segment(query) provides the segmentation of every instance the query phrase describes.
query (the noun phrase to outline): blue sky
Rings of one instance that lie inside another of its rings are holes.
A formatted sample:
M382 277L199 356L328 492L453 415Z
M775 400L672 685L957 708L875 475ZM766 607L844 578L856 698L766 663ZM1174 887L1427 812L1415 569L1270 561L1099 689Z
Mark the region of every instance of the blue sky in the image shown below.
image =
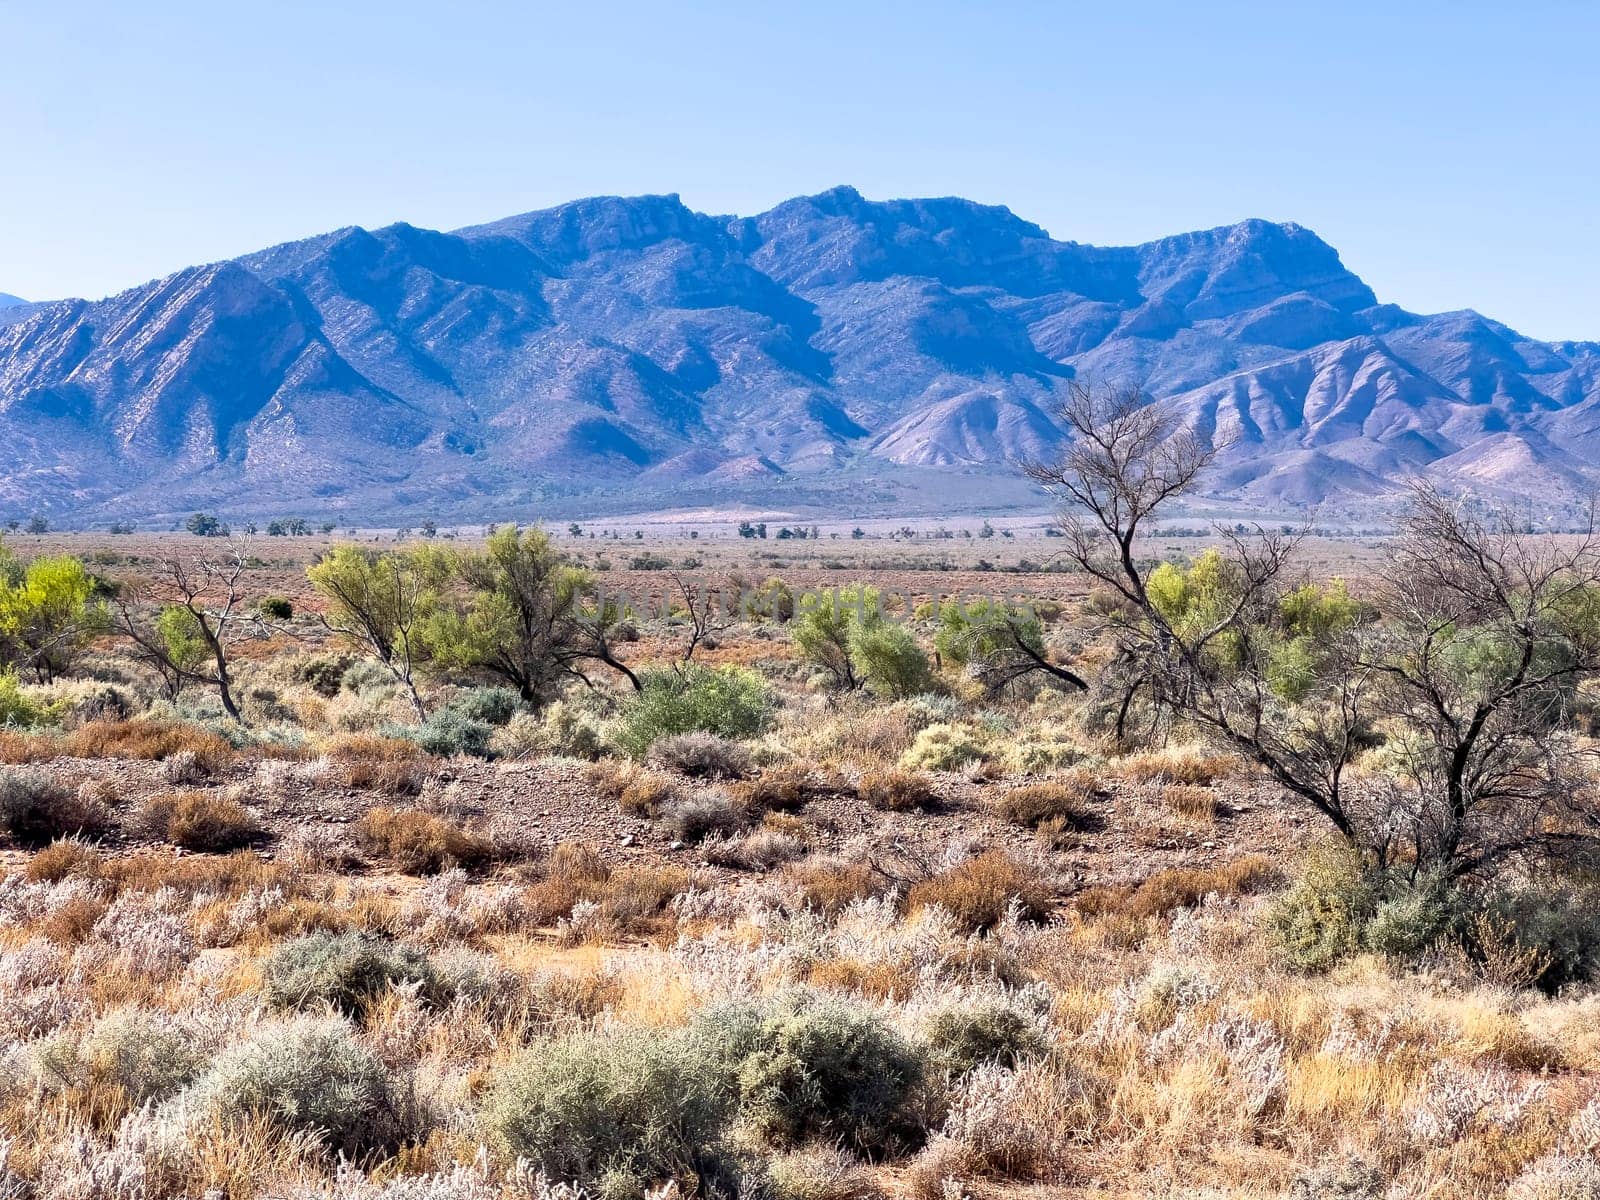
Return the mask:
M791 195L851 182L870 197L958 194L1009 207L1063 239L1120 244L1258 215L1313 227L1385 298L1422 311L1472 306L1539 337L1600 337L1600 81L1595 68L1600 6L1571 3L1120 4L1024 3L500 3L210 3L4 0L0 15L0 290L35 298L106 294L178 268L344 225L402 221L445 229L598 193L679 192L693 208L751 214Z

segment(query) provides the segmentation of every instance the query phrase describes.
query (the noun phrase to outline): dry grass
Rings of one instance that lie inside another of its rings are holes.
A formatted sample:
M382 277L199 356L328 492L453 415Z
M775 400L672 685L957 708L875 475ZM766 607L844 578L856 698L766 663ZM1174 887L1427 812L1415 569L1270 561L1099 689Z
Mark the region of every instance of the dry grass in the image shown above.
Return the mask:
M322 746L333 776L347 787L395 796L413 796L421 793L429 773L427 757L414 742L366 733L352 733L332 737Z
M1051 829L1057 832L1085 827L1091 815L1090 802L1099 785L1092 773L1080 770L1071 772L1059 780L1021 786L1001 793L993 803L994 812L1002 819L1025 828L1036 829L1046 822L1053 822Z
M838 913L851 903L872 896L878 888L872 869L868 864L821 858L812 858L787 866L783 873L783 881L794 890L803 906L830 915Z
M1280 876L1277 868L1264 856L1249 855L1214 868L1176 868L1155 873L1134 887L1091 887L1073 898L1073 907L1086 915L1119 913L1136 918L1162 916L1180 908L1192 907L1208 895L1235 896L1262 890Z
M1000 850L992 850L968 860L955 867L913 885L906 898L911 912L935 905L947 910L963 929L974 932L995 927L1013 905L1023 920L1041 920L1048 917L1053 897L1035 871Z
M920 772L892 769L869 772L863 775L857 787L858 799L872 807L888 811L901 812L932 807L937 801L937 793L931 778Z
M745 805L755 811L795 812L802 808L811 794L818 786L811 769L802 763L784 763L765 768L756 779L737 784L734 794Z
M157 794L146 801L139 815L139 824L146 832L188 850L202 852L224 852L244 847L261 834L260 824L249 810L230 797L195 791L176 791Z
M1166 808L1186 818L1209 824L1215 822L1219 809L1219 802L1216 792L1207 786L1176 783L1162 787L1161 800Z
M402 871L414 874L434 874L453 866L476 870L485 865L494 857L494 845L485 836L464 829L440 816L415 810L403 810L380 806L369 811L354 827L358 840L368 852L386 858Z
M1117 774L1131 781L1208 786L1239 771L1241 765L1238 759L1230 755L1208 754L1194 747L1179 747L1131 755L1116 762L1113 767Z
M194 726L169 724L143 719L124 721L95 721L69 732L60 739L60 752L71 757L146 760L165 760L180 754L192 755L202 769L212 775L223 773L236 754L226 740L218 735Z

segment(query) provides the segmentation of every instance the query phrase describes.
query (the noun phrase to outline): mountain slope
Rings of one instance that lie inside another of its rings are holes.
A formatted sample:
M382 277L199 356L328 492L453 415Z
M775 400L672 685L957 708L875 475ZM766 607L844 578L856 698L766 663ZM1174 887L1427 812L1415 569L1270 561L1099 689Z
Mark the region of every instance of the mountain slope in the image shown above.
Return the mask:
M1133 381L1176 406L1193 429L1227 447L1208 486L1243 503L1290 504L1385 495L1415 473L1509 494L1534 488L1548 501L1590 488L1600 447L1600 345L1536 342L1472 312L1421 317L1382 303L1325 242L1298 225L1253 221L1116 249L1060 241L1006 210L954 198L876 202L843 187L740 219L694 213L675 196L589 199L447 234L415 228L346 229L170 276L97 303L75 300L11 309L0 330L0 510L169 515L195 507L384 517L415 509L464 519L707 502L732 496L797 504L905 503L901 489L954 473L975 476L965 495L1009 488L1010 461L1049 453L1063 436L1051 413L1074 375Z

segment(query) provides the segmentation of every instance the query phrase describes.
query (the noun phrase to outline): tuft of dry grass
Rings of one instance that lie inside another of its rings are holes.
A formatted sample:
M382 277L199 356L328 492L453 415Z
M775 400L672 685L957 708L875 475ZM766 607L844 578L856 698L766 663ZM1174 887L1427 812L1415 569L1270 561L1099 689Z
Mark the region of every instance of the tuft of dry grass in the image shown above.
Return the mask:
M1013 903L1024 920L1043 920L1049 915L1052 894L1033 870L999 850L991 850L913 885L906 898L911 912L935 905L947 910L964 930L976 932L991 928L1000 922Z
M24 867L23 876L31 882L57 882L73 874L93 879L101 873L104 857L91 843L75 837L58 839L33 856Z
M1113 764L1116 773L1130 781L1209 786L1239 770L1241 763L1232 755L1207 754L1195 747L1176 747L1130 755Z
M1073 898L1073 907L1086 915L1121 914L1138 919L1161 916L1180 908L1192 907L1209 895L1233 896L1260 891L1279 877L1278 869L1263 855L1248 855L1229 863L1209 868L1174 868L1155 873L1134 887L1094 887L1086 889Z
M411 796L420 794L428 776L427 757L414 742L367 733L340 734L328 740L323 749L334 777L348 787L395 796Z
M923 773L897 769L869 772L863 775L857 787L858 798L872 807L895 812L901 812L928 808L936 803L937 795L931 779Z
M231 745L219 735L193 726L136 719L125 721L94 721L69 732L60 739L60 752L71 757L127 759L153 761L165 760L180 754L193 755L198 767L213 776L224 771L236 755Z
M1170 810L1186 818L1207 823L1214 823L1219 809L1219 801L1216 793L1211 787L1193 784L1174 783L1164 786L1161 793L1162 803Z
M494 845L483 835L468 831L440 816L415 810L404 810L381 806L372 809L356 824L355 831L359 841L368 852L387 858L403 871L413 874L435 874L454 865L470 870L482 867L493 858Z
M838 913L851 903L872 896L876 890L874 873L868 864L827 858L811 858L789 865L782 874L783 881L796 892L802 906L831 915Z
M734 793L741 802L754 811L794 812L802 808L816 785L810 770L804 763L793 762L775 765L764 769L757 778L737 785Z
M1036 829L1048 821L1053 822L1052 829L1082 829L1090 816L1089 802L1098 788L1098 780L1088 771L1076 770L1056 780L1013 788L999 795L993 803L994 812L1002 819L1025 828Z
M148 833L188 850L200 852L225 852L244 847L261 834L260 824L249 810L229 797L197 791L175 791L156 794L146 802L139 815L139 825Z

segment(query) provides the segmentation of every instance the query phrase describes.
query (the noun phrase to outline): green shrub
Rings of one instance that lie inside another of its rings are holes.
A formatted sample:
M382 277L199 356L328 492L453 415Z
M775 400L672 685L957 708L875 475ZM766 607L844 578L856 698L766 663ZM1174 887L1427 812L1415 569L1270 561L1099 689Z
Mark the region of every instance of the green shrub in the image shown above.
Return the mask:
M968 727L950 724L932 724L917 733L912 744L901 757L899 765L906 769L952 771L984 758L986 750L983 740Z
M104 1015L82 1037L64 1035L33 1044L34 1068L43 1087L119 1088L131 1107L165 1099L189 1085L198 1076L206 1061L192 1037L161 1015L141 1008L121 1008Z
M467 716L447 707L434 712L424 724L412 730L384 730L390 736L409 736L428 753L442 757L451 757L459 755L487 758L491 752L491 744L495 730L490 724Z
M69 703L63 700L47 703L36 700L24 693L16 675L9 671L0 671L0 727L12 727L27 728L56 723L68 709Z
M1527 956L1538 969L1529 982L1551 994L1567 985L1592 979L1600 962L1600 913L1594 891L1526 889L1493 893L1484 900L1480 912L1489 922L1471 921L1464 935L1468 953L1481 961L1491 948L1481 944L1482 934L1496 928L1511 944L1509 949Z
M268 596L262 598L258 605L258 610L263 617L270 620L289 620L294 615L294 607L290 600L281 596Z
M326 1017L302 1017L286 1025L270 1028L222 1052L195 1085L191 1094L194 1110L228 1122L255 1117L287 1133L321 1134L329 1152L358 1158L392 1151L400 1140L401 1129L396 1098L383 1065L374 1052L360 1043L342 1020Z
M466 720L473 721L496 727L505 726L520 709L521 701L517 690L505 687L482 687L464 691L451 698L441 711L449 712Z
M1453 931L1458 919L1461 899L1440 873L1430 872L1416 880L1396 879L1381 887L1373 914L1362 934L1363 945L1370 950L1397 958L1413 958Z
M908 1105L922 1077L923 1063L916 1049L877 1016L866 1010L800 992L774 1001L714 1009L702 1015L691 1028L690 1037L701 1044L708 1069L727 1072L736 1080L740 1119L753 1134L772 1144L789 1147L813 1138L847 1143L865 1149L883 1149L913 1135Z
M641 759L660 738L699 730L733 740L758 733L768 718L770 699L766 684L756 672L738 667L711 668L694 666L681 670L656 670L643 673L642 690L629 701L614 739L619 748L632 757Z
M1268 927L1287 964L1296 970L1312 973L1324 971L1361 948L1367 927L1377 912L1378 898L1357 851L1341 843L1328 843L1314 848L1308 855L1301 877L1268 911Z
M697 1180L707 1191L727 1170L718 1149L735 1100L728 1074L709 1068L685 1036L634 1030L581 1034L534 1046L494 1075L481 1112L486 1128L510 1157L524 1159L554 1182L574 1184L606 1200L633 1200L651 1184L682 1177Z
M849 633L848 650L857 675L874 695L891 699L901 699L927 692L934 684L927 656L910 631L903 626L885 621L870 625L856 624Z
M773 1156L767 1163L767 1184L772 1200L878 1200L884 1193L863 1163L839 1147L830 1145L811 1145Z
M263 969L263 995L269 1005L280 1010L306 1009L327 1005L353 1018L361 1019L380 996L395 984L420 983L424 993L437 993L438 974L422 952L363 933L317 931L280 944L266 959Z
M973 1004L941 1010L933 1016L924 1032L933 1066L956 1078L980 1066L994 1064L1013 1068L1020 1060L1044 1054L1049 1045L1035 1022L1029 1016L1003 1000L985 1000Z
M323 655L311 655L299 661L293 668L292 678L311 687L314 692L326 698L337 695L353 660L345 656Z

